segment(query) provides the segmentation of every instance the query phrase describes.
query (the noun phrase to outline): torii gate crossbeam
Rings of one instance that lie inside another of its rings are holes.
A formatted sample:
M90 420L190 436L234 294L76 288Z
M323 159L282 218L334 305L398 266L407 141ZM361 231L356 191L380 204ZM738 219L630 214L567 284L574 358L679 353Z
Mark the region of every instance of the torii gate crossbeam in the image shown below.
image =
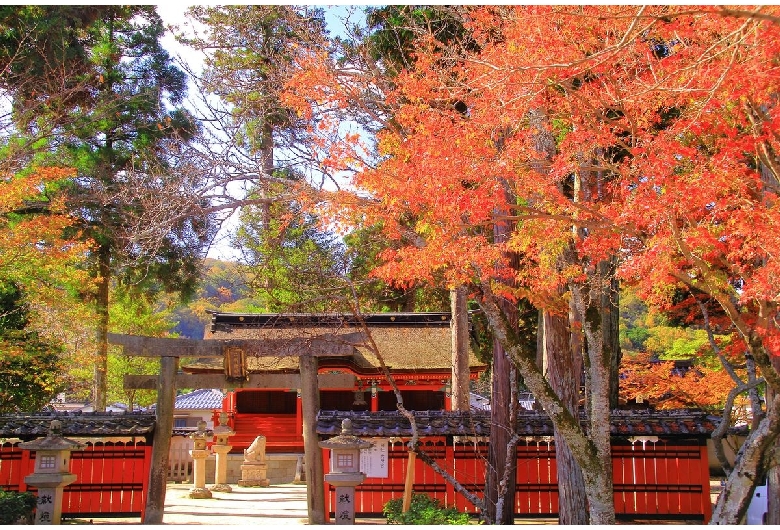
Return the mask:
M316 415L319 408L319 388L353 386L354 376L342 374L318 374L318 356L345 356L353 354L355 346L366 341L364 333L353 333L320 335L315 337L286 339L252 339L200 340L177 338L161 338L115 334L108 334L108 343L123 346L125 355L160 358L160 371L154 382L154 376L125 376L125 388L157 388L158 395L149 485L143 524L161 524L163 517L170 441L173 428L173 413L176 388L217 387L227 388L274 385L280 382L272 378L277 374L246 374L246 356L267 357L298 356L300 373L297 380L301 392L309 524L325 524L323 463L316 432ZM177 374L180 357L225 358L225 374ZM285 380L285 387L295 380L295 373Z

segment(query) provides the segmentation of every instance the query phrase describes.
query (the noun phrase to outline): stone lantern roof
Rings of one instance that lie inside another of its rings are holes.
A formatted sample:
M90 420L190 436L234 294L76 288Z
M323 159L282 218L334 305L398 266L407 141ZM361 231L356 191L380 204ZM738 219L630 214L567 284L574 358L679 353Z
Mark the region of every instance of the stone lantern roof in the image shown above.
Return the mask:
M44 438L18 444L20 448L37 451L50 451L79 450L85 447L84 444L65 438L61 435L62 431L62 422L58 420L52 420L50 426L49 432Z
M342 421L342 429L341 434L327 440L319 442L319 446L322 448L334 450L345 449L366 449L374 445L370 442L362 440L352 434L352 423L351 419L347 418Z

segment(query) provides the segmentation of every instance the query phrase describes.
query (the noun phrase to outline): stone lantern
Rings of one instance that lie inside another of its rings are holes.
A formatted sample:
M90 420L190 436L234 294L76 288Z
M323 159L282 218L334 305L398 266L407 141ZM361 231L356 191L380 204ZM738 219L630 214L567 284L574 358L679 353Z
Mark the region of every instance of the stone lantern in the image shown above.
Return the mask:
M85 445L61 436L62 425L59 420L52 420L47 437L19 444L20 448L36 452L34 473L24 478L26 484L37 489L38 504L36 509L35 524L60 524L64 487L74 482L77 476L69 471L70 451L83 449Z
M324 479L335 487L336 493L336 505L335 512L336 524L354 524L355 504L354 500L355 492L355 487L363 482L366 475L360 471L360 450L372 447L372 443L360 439L352 434L352 423L350 419L344 419L342 423L342 434L325 441L319 442L319 447L331 450L330 465L330 472L325 475Z
M222 412L219 417L219 424L213 431L215 440L211 450L215 453L216 462L215 463L215 484L210 490L227 493L232 492L232 488L227 482L227 460L228 454L232 448L228 441L229 437L236 433L227 424L228 417L227 413Z
M193 476L194 488L190 490L189 498L204 499L212 497L211 491L205 488L205 460L209 454L207 446L207 437L209 434L206 430L206 422L202 420L197 423L197 431L189 435L193 440L193 449L189 452L193 459Z

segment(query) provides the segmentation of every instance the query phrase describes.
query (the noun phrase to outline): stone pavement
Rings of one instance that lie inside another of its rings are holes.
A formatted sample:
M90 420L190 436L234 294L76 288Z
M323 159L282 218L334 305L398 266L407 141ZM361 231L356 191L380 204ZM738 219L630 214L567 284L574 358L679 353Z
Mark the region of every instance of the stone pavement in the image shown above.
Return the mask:
M167 487L163 519L163 525L205 525L209 526L238 525L308 525L306 485L279 484L266 487L242 487L232 484L233 491L229 493L213 492L212 499L191 499L188 495L194 485L169 483ZM63 519L63 524L141 525L140 518L93 518L91 519ZM556 524L556 519L517 519L514 524L536 526ZM634 521L626 524L682 525L701 524L692 521ZM387 521L383 518L371 519L358 517L355 526L378 525L385 525ZM719 480L711 480L711 494L713 503L717 500L720 484Z
M205 525L212 526L235 525L308 525L306 485L281 484L264 487L243 487L232 485L233 491L229 493L213 492L211 499L191 499L188 495L194 485L168 483L166 490L163 519L163 525ZM91 518L89 519L64 519L63 524L141 525L140 518ZM385 519L362 519L358 516L356 525L368 525L385 524Z

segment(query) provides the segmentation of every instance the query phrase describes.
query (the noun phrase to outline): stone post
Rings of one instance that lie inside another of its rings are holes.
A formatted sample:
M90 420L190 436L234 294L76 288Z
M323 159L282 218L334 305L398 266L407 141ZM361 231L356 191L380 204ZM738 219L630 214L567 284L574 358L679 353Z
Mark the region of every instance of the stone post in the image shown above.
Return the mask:
M215 481L211 491L231 493L233 488L227 482L228 454L232 448L228 441L229 437L236 433L227 424L228 417L226 412L222 412L219 416L219 425L214 428L214 434L215 440L212 449L215 455L216 460L215 465Z
M37 488L38 505L37 503L34 525L52 524L61 524L61 516L64 487L74 482L78 476L69 472L70 451L84 449L84 445L61 436L61 421L53 420L50 426L49 434L44 438L19 444L19 448L36 451L35 466L35 471L24 479L27 485Z
M355 511L355 487L363 482L366 475L359 470L360 462L360 450L370 448L373 444L360 439L352 434L352 424L350 419L344 419L342 423L342 433L336 437L318 443L321 448L330 449L331 453L330 462L330 472L323 478L335 487L336 492L336 503L335 514L336 524L349 525L354 525Z
M207 447L207 439L206 422L202 420L198 422L198 430L190 435L193 440L194 448L189 452L193 459L193 476L194 488L190 490L189 497L197 499L205 499L213 497L211 491L205 488L205 460L209 454Z
M266 449L266 437L261 435L256 437L250 446L244 453L244 461L241 467L242 477L238 482L238 486L246 486L250 487L255 486L266 487L271 483L267 476Z

